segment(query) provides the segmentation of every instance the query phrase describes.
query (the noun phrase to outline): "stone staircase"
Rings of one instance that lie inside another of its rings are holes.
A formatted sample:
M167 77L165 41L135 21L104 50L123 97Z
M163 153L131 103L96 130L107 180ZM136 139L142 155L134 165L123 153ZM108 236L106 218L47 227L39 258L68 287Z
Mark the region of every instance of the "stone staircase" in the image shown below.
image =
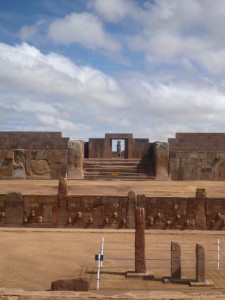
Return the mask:
M155 170L154 161L150 159L121 159L113 158L111 159L85 159L83 167L84 169L84 179L109 179L130 180L155 180Z

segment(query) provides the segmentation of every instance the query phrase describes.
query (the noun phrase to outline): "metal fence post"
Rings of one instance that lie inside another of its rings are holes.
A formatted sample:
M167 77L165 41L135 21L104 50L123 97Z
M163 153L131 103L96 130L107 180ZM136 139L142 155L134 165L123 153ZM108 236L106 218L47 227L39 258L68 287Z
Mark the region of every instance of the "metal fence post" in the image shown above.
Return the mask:
M99 290L100 284L100 269L101 267L100 254L96 255L97 256L97 260L96 258L97 262L97 272L96 285L96 289Z
M220 241L221 240L217 239L217 269L220 269Z
M104 253L104 237L102 237L101 245L101 249L100 253L103 257ZM103 259L100 263L100 267L104 266L103 265Z

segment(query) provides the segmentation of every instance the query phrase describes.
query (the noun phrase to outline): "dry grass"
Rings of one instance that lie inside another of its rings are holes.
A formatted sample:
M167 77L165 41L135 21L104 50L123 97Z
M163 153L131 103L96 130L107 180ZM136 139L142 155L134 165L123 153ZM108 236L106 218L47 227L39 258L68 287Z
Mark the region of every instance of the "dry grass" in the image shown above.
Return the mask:
M0 267L0 287L15 288L20 288L30 290L48 290L52 281L62 278L70 278L80 276L87 276L91 281L91 288L95 289L96 283L95 279L96 267L96 263L94 260L94 254L99 253L101 237L105 236L105 258L134 258L134 231L128 231L124 232L108 230L104 232L98 231L89 232L85 231L69 230L45 230L23 229L25 230L2 229L0 232L1 248ZM221 233L193 232L184 232L146 231L147 258L164 259L160 261L148 261L147 265L149 269L155 273L156 278L160 278L171 275L169 269L170 265L169 256L170 242L173 240L181 243L183 251L182 256L183 260L194 260L187 262L183 262L183 276L190 277L194 277L195 255L194 249L197 242L203 244L206 250L212 249L216 249L216 241L219 236L222 243L225 245L225 234ZM103 265L102 274L101 289L144 290L170 290L195 291L195 288L191 288L186 285L162 284L159 280L147 281L132 279L127 279L124 275L126 271L134 268L134 261L133 261L106 259ZM210 269L216 269L216 251L207 251L207 260L213 260L213 262L207 262L208 276L216 281L216 290L224 290L225 277L215 278L219 275ZM209 290L212 288L204 288L204 290ZM192 251L184 251L188 249ZM200 287L196 290L200 291Z
M132 190L137 194L145 194L146 196L185 197L191 197L195 196L196 188L205 188L208 197L225 197L225 184L221 181L122 181L114 180L110 181L76 180L68 180L68 191L70 195L116 195L123 196L127 195L130 190ZM53 195L57 195L58 181L56 180L6 180L2 180L0 183L0 194L4 194L15 191L20 192L24 195L33 195L31 194L43 195L48 194Z

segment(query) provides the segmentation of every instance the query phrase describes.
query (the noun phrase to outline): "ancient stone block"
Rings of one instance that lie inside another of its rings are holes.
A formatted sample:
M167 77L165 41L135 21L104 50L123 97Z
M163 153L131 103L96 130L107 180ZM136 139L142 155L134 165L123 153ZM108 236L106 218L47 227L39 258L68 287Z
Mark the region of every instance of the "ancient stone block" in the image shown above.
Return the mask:
M143 194L141 195L137 195L137 206L140 207L145 208L145 195Z
M182 278L181 277L181 248L179 243L175 242L171 242L171 278L178 279Z
M97 227L98 228L102 228L104 224L105 218L105 213L104 206L98 206L93 209L93 226Z
M46 205L48 204L44 205L43 216L43 221L47 223L52 223L52 206L50 205Z
M67 186L67 180L65 178L61 178L59 181L58 188L58 201L59 207L66 207L67 205L67 197L68 193Z
M146 267L145 248L145 213L144 208L137 207L135 210L135 273L146 273Z
M156 178L162 180L168 180L169 178L168 170L169 162L169 150L168 143L164 142L156 142L155 144L154 142L155 149L154 153L155 161L155 168Z
M5 201L5 222L8 224L16 224L21 225L23 222L23 211L24 213L23 199L22 195L19 193L13 192L11 193L7 193Z
M71 179L82 179L83 177L83 162L84 156L83 158L84 148L84 142L82 141L70 141L68 145L68 178Z
M51 282L51 290L54 291L66 291L64 290L71 291L89 291L89 287L90 285L89 281L85 278L77 278L73 279L63 279Z
M205 189L203 189L197 188L196 193L196 219L195 223L196 229L198 229L202 230L206 229L206 217L205 210L206 194Z
M204 247L202 245L198 244L196 244L196 281L199 282L205 282L205 254Z
M135 210L137 203L136 196L134 192L133 191L129 191L128 195L128 199L127 214L127 224L128 228L135 228Z
M31 160L31 165L32 175L48 178L50 178L49 167L49 165L47 161L45 160Z

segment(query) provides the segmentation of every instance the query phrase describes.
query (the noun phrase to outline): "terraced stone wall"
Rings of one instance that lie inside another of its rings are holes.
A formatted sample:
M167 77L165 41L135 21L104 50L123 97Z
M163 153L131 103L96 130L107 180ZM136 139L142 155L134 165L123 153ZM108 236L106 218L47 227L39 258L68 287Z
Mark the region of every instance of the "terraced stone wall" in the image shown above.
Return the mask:
M58 179L63 176L65 177L67 173L68 155L68 138L63 138L61 132L0 132L0 179Z
M225 180L225 133L177 133L175 138L168 140L169 144L169 171L172 180Z

